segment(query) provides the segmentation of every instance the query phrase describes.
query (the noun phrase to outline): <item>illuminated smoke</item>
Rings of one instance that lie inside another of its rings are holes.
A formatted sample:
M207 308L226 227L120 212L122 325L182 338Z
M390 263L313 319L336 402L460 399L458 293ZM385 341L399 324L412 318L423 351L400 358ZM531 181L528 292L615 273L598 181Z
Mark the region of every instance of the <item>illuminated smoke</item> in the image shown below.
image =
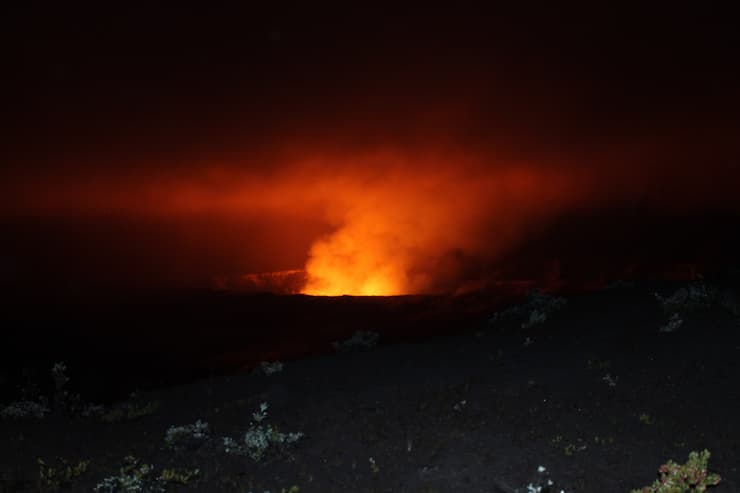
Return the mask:
M344 193L333 194L338 199L330 203L337 226L335 231L319 239L312 245L306 267L308 278L304 293L320 295L391 295L455 290L463 279L467 262L490 261L522 239L526 232L556 210L561 210L577 199L577 185L574 179L555 170L545 171L526 166L485 166L458 159L446 162L416 163L407 167L375 165L382 170L384 175L370 179L359 173L342 186Z
M158 252L151 250L152 264L174 262L172 269L201 274L214 279L272 270L305 268L306 283L301 292L314 295L387 295L458 292L466 287L484 284L492 263L541 231L550 222L573 211L650 197L651 186L661 182L676 192L691 191L696 181L687 176L672 182L658 169L623 168L613 164L592 169L588 163L536 162L513 161L490 152L480 155L457 152L419 152L390 150L374 152L344 152L285 157L254 167L231 161L195 163L179 174L165 167L163 173L133 173L129 176L102 175L82 178L79 173L47 180L17 180L4 196L4 214L62 217L92 217L100 223L125 218L131 221L155 221L155 227L168 227L177 241ZM146 240L142 233L124 243L134 245ZM137 259L113 258L114 263L124 266ZM695 204L708 200L698 192L693 195ZM663 207L666 195L653 201Z

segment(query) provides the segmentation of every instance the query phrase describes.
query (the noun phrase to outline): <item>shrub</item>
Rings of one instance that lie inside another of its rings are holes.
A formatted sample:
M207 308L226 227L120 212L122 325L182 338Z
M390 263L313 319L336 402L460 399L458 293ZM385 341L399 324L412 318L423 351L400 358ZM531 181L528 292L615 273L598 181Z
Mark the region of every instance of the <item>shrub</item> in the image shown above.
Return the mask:
M163 479L153 477L153 466L145 464L139 465L139 460L132 456L128 456L124 458L124 464L119 471L119 475L115 476L109 476L95 486L94 491L97 493L162 493L165 491Z
M73 466L65 460L61 458L57 459L58 466L50 466L42 459L38 457L37 461L39 465L39 475L42 490L58 491L62 488L69 488L77 478L86 472L89 465L90 460L84 460L79 462Z
M172 468L170 469L164 469L161 474L157 479L169 483L175 483L185 485L189 484L192 479L197 478L200 474L200 469L176 469Z
M120 469L118 475L107 477L93 488L96 493L165 493L167 484L189 485L192 480L199 478L200 469L178 469L174 468L164 469L159 476L154 476L154 466L146 464L139 464L139 460L132 456L126 456L124 460L124 464Z
M267 376L270 376L276 373L282 372L283 368L283 362L277 361L271 363L266 361L261 361L260 366L255 369L255 373L262 373Z
M686 464L680 465L670 460L658 469L660 476L652 485L633 490L632 493L682 493L705 492L708 487L716 485L720 482L721 478L718 474L708 473L707 466L710 455L708 449L701 452L692 451Z
M371 331L356 331L353 336L346 340L341 342L333 342L332 344L336 352L345 352L369 349L374 347L377 343L379 338L379 334Z
M259 461L271 444L281 445L294 443L304 435L301 432L288 434L282 433L271 425L264 426L260 424L256 424L252 423L249 430L244 434L244 442L246 446L247 453L254 461ZM257 423L261 423L267 416L266 410L268 406L267 403L261 403L259 412L253 413L253 418Z
M209 423L198 420L194 424L175 427L171 426L166 432L165 441L168 447L177 450L188 448L196 448L206 441L209 436Z
M666 324L660 327L659 330L660 332L667 333L673 332L682 326L684 321L683 320L678 313L673 313Z
M537 309L533 309L530 313L528 320L522 323L521 326L523 328L529 328L533 326L543 324L547 319L546 313Z
M270 425L263 425L262 423L266 418L268 405L264 402L260 404L260 410L252 414L253 421L250 423L250 427L244 435L242 446L235 440L229 437L223 437L223 444L226 453L242 454L247 455L255 461L260 461L264 456L271 445L283 446L288 444L292 444L304 436L302 432L294 433L281 433L277 428Z

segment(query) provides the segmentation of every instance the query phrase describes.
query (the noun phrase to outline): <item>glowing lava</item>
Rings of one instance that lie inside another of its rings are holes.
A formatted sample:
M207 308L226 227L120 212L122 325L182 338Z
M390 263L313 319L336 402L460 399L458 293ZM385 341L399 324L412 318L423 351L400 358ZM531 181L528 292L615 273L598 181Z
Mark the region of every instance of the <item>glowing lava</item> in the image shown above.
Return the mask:
M328 194L330 215L335 218L336 231L313 242L306 265L307 281L302 293L314 295L392 295L449 292L457 289L474 259L492 258L514 245L530 227L535 227L554 207L561 208L577 198L579 186L573 176L524 166L488 168L460 160L443 166L436 162L404 166L396 160L394 166L377 164L358 168ZM385 170L381 175L369 175L363 169L379 169ZM386 157L381 163L394 162Z
M309 277L303 293L315 295L334 296L347 294L365 296L406 294L408 279L403 263L399 259L399 252L393 252L393 242L384 242L381 237L363 230L361 222L351 224L328 237L320 239L312 246L306 267Z

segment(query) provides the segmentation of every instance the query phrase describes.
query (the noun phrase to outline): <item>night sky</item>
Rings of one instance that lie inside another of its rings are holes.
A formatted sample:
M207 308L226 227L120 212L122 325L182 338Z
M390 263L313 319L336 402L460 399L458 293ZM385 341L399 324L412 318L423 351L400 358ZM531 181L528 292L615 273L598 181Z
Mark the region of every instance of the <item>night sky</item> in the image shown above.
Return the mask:
M304 7L300 9L120 7L73 8L63 3L52 7L3 7L4 83L3 165L0 169L0 274L4 291L15 293L106 293L181 288L209 288L250 273L306 269L308 294L396 294L452 292L482 283L505 262L526 254L536 266L558 257L574 270L581 258L586 268L659 261L698 263L734 257L738 250L740 83L737 56L740 40L736 19L713 4L638 11L620 7L477 10Z

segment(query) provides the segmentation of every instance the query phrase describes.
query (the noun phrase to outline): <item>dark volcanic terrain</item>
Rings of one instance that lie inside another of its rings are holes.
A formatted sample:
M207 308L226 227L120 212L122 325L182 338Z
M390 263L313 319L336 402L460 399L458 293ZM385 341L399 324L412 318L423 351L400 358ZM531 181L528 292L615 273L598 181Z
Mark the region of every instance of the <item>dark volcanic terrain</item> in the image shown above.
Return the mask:
M689 282L643 282L567 296L567 305L528 329L526 309L490 324L489 320L502 303L484 296L372 298L253 297L249 307L217 297L210 301L211 318L193 305L193 315L180 331L168 326L166 339L132 325L115 352L108 346L86 346L82 335L70 335L63 349L79 344L87 349L73 357L50 353L25 369L7 367L3 403L17 397L16 386L35 378L44 394L53 390L48 373L52 359L66 361L72 391L81 393L83 401L104 402L108 418L51 413L42 419L0 420L0 471L7 491L32 491L39 486L39 457L50 467L90 460L87 469L67 485L68 491L89 491L106 477L118 475L126 455L154 467L150 480L168 467L200 471L184 485L168 482L166 491L281 491L297 484L301 492L469 492L526 491L527 484L550 479L556 492L626 492L653 482L658 467L669 459L683 464L691 450L711 450L709 468L723 476L717 493L737 491L740 484L740 389L740 328L729 282L720 285L723 296L710 306L681 311L683 325L671 332L659 331L670 319L653 292L668 296ZM305 434L294 444L271 447L260 461L224 451L223 436L242 442L262 402L268 403L266 422L283 431ZM208 437L183 449L173 450L164 441L169 427L195 424L198 419L208 423ZM348 338L356 329L379 332L380 345L363 351L332 353L330 341ZM238 322L265 328L264 340L241 346L248 338L237 330ZM249 370L260 360L283 360L284 370L271 375ZM100 319L101 330L119 329L137 318L130 312L117 319ZM111 418L110 409L143 409L140 416ZM234 333L209 333L209 322L223 328L226 318L234 323ZM284 334L285 344L274 344Z

